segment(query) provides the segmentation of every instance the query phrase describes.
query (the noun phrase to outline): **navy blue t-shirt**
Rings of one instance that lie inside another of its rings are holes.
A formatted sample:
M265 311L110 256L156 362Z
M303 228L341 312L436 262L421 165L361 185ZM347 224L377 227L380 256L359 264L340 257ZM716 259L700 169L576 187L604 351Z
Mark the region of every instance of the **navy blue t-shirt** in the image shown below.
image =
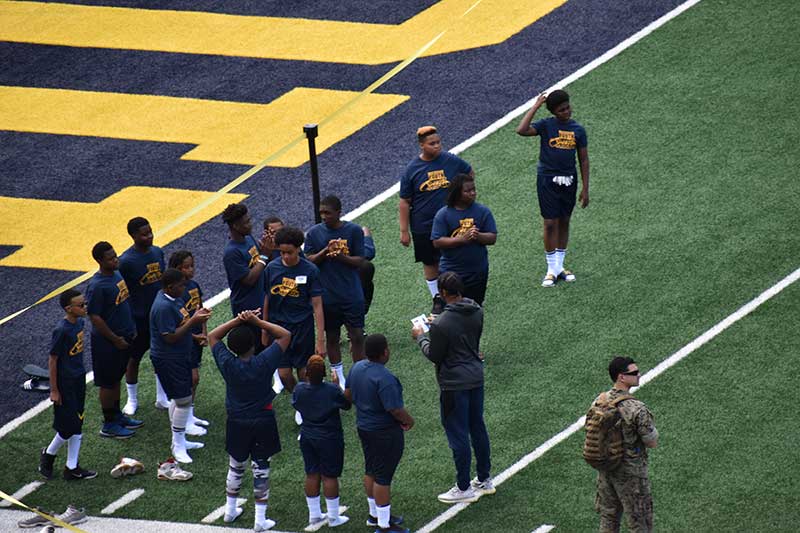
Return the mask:
M151 307L156 295L161 288L160 280L166 267L163 250L156 246L151 246L147 252L141 253L132 246L119 257L119 271L125 280L129 290L132 313L136 321L143 321L148 319Z
M566 122L560 122L555 116L536 121L532 124L540 138L540 153L537 173L544 175L562 175L576 177L576 149L586 147L588 142L585 129L577 122L571 119Z
M194 279L190 279L186 281L186 287L182 299L184 303L184 308L189 314L190 319L202 305L202 291L198 283ZM198 324L193 327L191 331L196 334L202 332L203 328L202 324Z
M136 327L131 310L128 287L118 270L110 275L105 275L98 271L89 280L86 293L89 314L100 316L105 322L114 334L130 339L136 334ZM101 336L92 329L92 336Z
M400 424L389 411L404 407L401 382L382 364L373 362L365 359L354 364L346 379L346 386L351 390L353 403L357 410L357 427L366 431L375 431L395 427Z
M60 322L52 335L50 354L57 357L57 374L59 378L77 378L85 376L86 372L84 364L84 322L83 318L78 318L74 324L65 319Z
M255 240L251 235L247 235L242 242L229 240L225 248L223 261L231 294L231 306L233 314L236 315L242 311L262 308L265 294L265 276L260 276L254 285L248 287L241 283L242 278L248 275L249 271L256 263L260 254L258 246Z
M185 309L183 300L178 298L171 298L162 291L159 291L152 306L150 316L150 354L152 358L169 359L188 359L191 353L193 342L190 332L188 332L172 344L165 341L164 334L174 333L185 321L189 320L189 312Z
M431 161L424 161L418 157L414 158L407 166L400 180L400 198L409 200L411 205L410 222L412 232L430 233L434 217L438 210L445 205L448 187L452 178L461 173L468 174L473 170L467 162L452 154L443 151L437 158Z
M303 423L301 427L301 432L304 437L319 439L330 439L343 438L343 434L339 410L347 406L347 402L340 387L334 384L326 382L315 384L304 382L298 384L293 392L292 403L296 410L300 412L303 418Z
M474 202L471 206L464 210L448 207L442 208L436 215L431 235L432 240L444 237L455 237L465 234L471 227L476 226L480 232L497 233L495 221L491 211L484 205ZM475 274L488 272L488 255L486 246L473 241L469 244L457 247L441 249L440 272L452 271L460 275L466 282Z
M323 262L317 265L320 271L320 278L323 288L323 300L325 305L355 303L364 301L362 288L357 268L353 268L343 263L326 258ZM331 229L323 223L317 224L311 228L306 236L304 250L307 255L315 254L327 247L331 240L339 239L346 241L343 245L343 253L352 256L364 257L364 239L362 228L354 223L342 220L342 225L337 229Z
M270 321L282 324L300 324L313 316L312 297L323 295L323 290L320 278L320 272L316 265L304 258L299 258L298 264L292 267L288 267L283 264L282 259L279 258L270 262L266 271L268 298L268 317Z
M281 360L283 352L278 344L274 342L264 350L246 361L240 359L228 349L223 342L217 342L212 349L212 353L218 368L226 384L226 407L229 418L248 419L271 413L271 404L276 395L271 386L271 378Z

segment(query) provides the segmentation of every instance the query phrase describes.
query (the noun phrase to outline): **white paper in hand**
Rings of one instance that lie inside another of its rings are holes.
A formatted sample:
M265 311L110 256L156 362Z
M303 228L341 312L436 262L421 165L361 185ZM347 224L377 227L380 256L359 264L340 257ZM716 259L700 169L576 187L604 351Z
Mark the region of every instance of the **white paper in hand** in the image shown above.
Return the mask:
M416 327L421 327L424 332L428 332L429 328L426 315L423 314L418 316L411 319L412 324Z

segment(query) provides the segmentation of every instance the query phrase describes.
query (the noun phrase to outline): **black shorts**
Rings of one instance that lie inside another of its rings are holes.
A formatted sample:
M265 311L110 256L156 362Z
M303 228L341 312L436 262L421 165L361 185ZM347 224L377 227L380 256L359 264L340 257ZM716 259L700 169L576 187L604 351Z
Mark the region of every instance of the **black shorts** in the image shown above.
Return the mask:
M306 474L320 474L323 476L331 478L337 478L341 476L343 468L344 454L344 440L342 435L335 439L317 439L305 437L301 431L300 446L303 458Z
M313 315L309 319L299 324L278 324L290 331L292 338L289 346L283 354L277 368L293 368L297 369L305 367L310 356L314 354L315 348L315 341L314 320Z
M124 350L118 350L110 341L99 335L92 335L91 338L92 365L94 374L94 381L96 386L109 389L118 386L126 372L130 355L130 347ZM125 339L131 346L134 339Z
M414 247L415 262L421 262L425 265L438 265L439 263L441 254L439 250L433 246L430 236L430 232L412 232L412 239Z
M82 428L84 416L86 385L85 376L71 378L58 378L58 388L61 395L61 405L54 405L54 415L53 428L63 439L67 439L74 435L82 433Z
M137 335L130 347L130 357L136 360L139 361L150 348L150 332L149 319L146 318L142 320L135 319L136 325Z
M577 182L577 176L571 176L573 181L571 185L560 185L552 181L558 176L550 176L539 174L537 177L537 192L539 203L541 216L545 219L554 219L570 217L576 204Z
M363 328L365 323L364 320L364 301L345 304L325 305L323 306L325 325L325 331L339 331L342 325L348 326L352 328Z
M150 356L156 374L169 400L190 397L192 394L192 369L191 362L188 357L180 359L174 359L155 357Z
M276 420L273 411L265 411L266 414L250 419L234 419L228 418L226 424L226 452L237 461L243 462L250 458L254 461L266 461L279 452L281 447Z
M398 425L393 428L376 431L365 431L359 428L358 432L365 459L365 474L374 478L375 482L384 486L389 486L404 451L404 431Z
M463 278L464 288L464 292L462 296L473 300L480 305L483 306L488 282L488 272L475 274Z
M191 356L191 368L194 369L199 368L201 365L202 356L204 347L193 342Z

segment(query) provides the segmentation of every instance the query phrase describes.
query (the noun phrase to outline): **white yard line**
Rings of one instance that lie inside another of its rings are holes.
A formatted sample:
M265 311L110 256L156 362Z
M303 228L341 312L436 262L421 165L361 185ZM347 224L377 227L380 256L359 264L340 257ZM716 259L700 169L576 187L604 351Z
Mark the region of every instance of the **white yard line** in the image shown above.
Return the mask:
M141 489L135 489L124 495L101 510L101 514L106 515L112 514L121 508L132 502L144 494L146 490L139 488Z
M327 526L328 523L327 516L324 520L308 526L303 530L306 532L313 532L317 531L323 527L323 526ZM341 506L339 512L340 516L346 512L348 508L347 506Z
M224 516L226 506L223 505L213 511L206 516L200 521L203 523L212 523ZM243 505L247 502L247 498L237 498L237 507L241 507Z
M35 491L45 483L41 481L34 481L25 485L12 494L10 495L17 500L21 500ZM11 507L13 504L3 499L0 503L0 507Z
M555 529L555 525L549 525L545 524L540 526L531 533L548 533L554 529Z

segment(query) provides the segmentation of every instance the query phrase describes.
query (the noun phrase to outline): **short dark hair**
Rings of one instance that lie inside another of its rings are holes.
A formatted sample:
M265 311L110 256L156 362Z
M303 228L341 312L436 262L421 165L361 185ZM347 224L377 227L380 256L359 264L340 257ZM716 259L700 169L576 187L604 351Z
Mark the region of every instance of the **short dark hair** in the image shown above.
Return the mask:
M627 371L628 366L635 363L633 359L629 357L615 356L611 361L608 367L609 375L612 381L612 382L616 382L618 377L620 373Z
M386 337L381 334L370 334L365 341L365 353L368 359L372 361L380 358L388 347L388 343Z
M452 295L463 295L464 291L464 285L462 279L457 273L450 271L439 274L437 282L439 290L443 290Z
M308 360L306 367L306 375L308 378L310 383L315 384L322 383L326 368L324 360L320 355L312 355Z
M65 308L70 305L72 299L76 297L81 295L81 292L74 288L70 288L61 293L59 297L59 303L62 308Z
M246 326L242 325L234 328L228 335L228 347L238 356L242 356L255 346L255 338L252 330Z
M426 138L431 135L438 133L436 127L428 125L430 126L425 126L418 128L417 133L417 138L419 143L423 143Z
M106 252L113 249L113 246L109 242L105 241L100 241L94 245L91 252L92 256L98 263L102 261L104 256Z
M240 203L233 203L228 205L225 209L222 214L222 221L230 227L243 217L248 213L248 209L244 204Z
M185 276L181 271L175 268L167 268L164 272L161 279L163 288L166 288L179 282L184 280Z
M289 244L299 248L304 244L304 235L301 229L293 227L284 227L276 232L274 239L275 244L279 246L283 244Z
M279 217L274 215L270 215L272 216L269 216L264 220L263 225L264 229L267 229L269 224L278 223L284 224L283 220Z
M451 181L448 190L446 201L447 207L454 207L460 199L465 182L474 182L474 177L468 174L460 173L455 176Z
M133 236L143 227L150 224L148 220L143 217L133 217L127 224L127 231L130 236Z
M169 268L179 269L185 260L186 259L193 256L191 251L187 250L178 250L170 255L168 265Z
M341 200L337 196L333 195L328 195L321 200L320 205L324 205L331 208L336 211L341 211L342 207Z
M569 96L567 92L563 90L555 90L548 94L546 101L546 106L549 112L553 113L558 106L565 102L569 102Z

